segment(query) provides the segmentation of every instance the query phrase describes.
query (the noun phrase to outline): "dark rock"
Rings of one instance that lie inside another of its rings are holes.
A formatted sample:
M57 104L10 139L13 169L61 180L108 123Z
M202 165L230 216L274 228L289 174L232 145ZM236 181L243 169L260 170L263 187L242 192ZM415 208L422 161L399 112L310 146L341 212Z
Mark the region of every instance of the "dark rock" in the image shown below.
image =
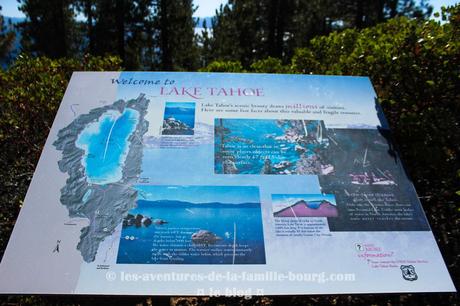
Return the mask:
M238 172L238 170L235 164L232 160L228 159L225 159L223 163L223 173L226 174L237 174Z
M265 159L263 169L262 167L261 174L271 174L273 173L272 168L271 160L269 159Z
M206 245L210 244L214 244L219 241L223 239L210 231L206 230L200 230L197 232L192 234L191 239L193 243L202 244L206 244Z
M193 129L186 124L182 122L181 121L171 117L172 118L168 118L163 121L163 127L162 134L165 135L193 135Z
M148 217L144 217L143 221L142 222L145 227L149 227L152 223L152 220Z
M143 215L139 214L138 213L135 217L134 221L134 225L138 228L139 227L141 227L142 223Z

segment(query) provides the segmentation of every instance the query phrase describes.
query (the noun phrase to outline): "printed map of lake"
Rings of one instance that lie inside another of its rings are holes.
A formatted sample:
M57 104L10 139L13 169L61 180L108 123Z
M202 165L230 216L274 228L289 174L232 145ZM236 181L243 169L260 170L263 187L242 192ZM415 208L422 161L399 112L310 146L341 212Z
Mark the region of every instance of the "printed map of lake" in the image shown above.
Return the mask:
M69 217L87 218L89 222L88 226L82 228L79 242L76 247L81 253L84 261L89 262L94 261L100 244L105 238L113 234L127 212L135 206L137 192L132 186L136 182L141 171L141 164L143 153L142 137L148 129L148 122L145 118L149 102L142 94L136 99L132 99L128 101L118 100L113 103L92 109L88 113L79 115L70 124L59 131L57 139L53 144L58 151L62 151L62 157L58 162L59 170L69 176L61 190L60 202L69 210Z
M129 143L128 139L135 129L139 119L139 112L131 108L125 108L122 113L116 110L109 110L105 113L96 121L89 124L80 134L76 142L76 146L84 150L86 154L82 159L82 163L86 170L86 175L88 182L96 184L105 184L119 181L122 177L122 166L126 158L129 147Z

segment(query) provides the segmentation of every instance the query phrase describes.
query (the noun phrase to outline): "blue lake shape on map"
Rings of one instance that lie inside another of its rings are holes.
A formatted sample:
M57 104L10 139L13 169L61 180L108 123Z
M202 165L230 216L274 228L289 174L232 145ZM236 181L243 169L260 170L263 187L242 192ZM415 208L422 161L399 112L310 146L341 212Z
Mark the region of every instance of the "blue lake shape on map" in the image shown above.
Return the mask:
M105 184L119 181L122 177L122 166L126 158L129 147L129 136L135 131L139 118L139 112L130 108L125 108L123 113L113 110L108 111L101 116L98 121L93 122L86 127L80 134L76 142L77 147L84 149L86 153L82 160L88 182L96 184Z

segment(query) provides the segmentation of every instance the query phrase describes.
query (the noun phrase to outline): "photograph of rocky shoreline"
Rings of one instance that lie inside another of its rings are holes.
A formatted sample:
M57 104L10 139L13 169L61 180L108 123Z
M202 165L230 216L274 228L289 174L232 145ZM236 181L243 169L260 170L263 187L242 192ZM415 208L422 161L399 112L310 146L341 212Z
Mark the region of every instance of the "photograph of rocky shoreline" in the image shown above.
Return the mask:
M327 175L334 173L334 167L325 152L329 146L329 141L324 122L319 120L291 120L269 119L215 119L215 174L255 174L288 175L295 174L304 175L308 174L319 175Z
M135 208L129 211L123 222L117 259L117 264L265 264L265 252L260 200L258 187L250 186L187 186L137 185L138 197Z
M162 135L194 135L195 117L195 102L166 102L163 122L162 131Z

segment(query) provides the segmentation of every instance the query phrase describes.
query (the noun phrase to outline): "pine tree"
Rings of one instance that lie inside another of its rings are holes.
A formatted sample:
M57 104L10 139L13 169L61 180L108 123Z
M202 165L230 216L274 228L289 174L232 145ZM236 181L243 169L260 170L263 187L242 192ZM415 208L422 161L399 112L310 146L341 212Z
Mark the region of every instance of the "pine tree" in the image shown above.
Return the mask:
M157 8L159 39L159 44L161 69L166 70L195 70L198 66L199 55L198 53L197 38L194 32L196 22L192 17L195 10L191 0L179 0L175 1L161 0L156 1Z
M397 16L404 16L420 18L428 18L431 13L431 7L427 4L426 0L422 0L417 4L415 0L378 0L374 1L354 0L343 0L339 1L329 0L261 0L257 1L243 0L229 0L228 4L220 7L213 19L211 44L212 48L212 58L224 60L239 59L246 67L254 60L270 56L288 60L293 54L295 49L299 47L305 47L312 38L319 35L325 35L334 30L340 30L351 27L363 28L371 26Z
M124 46L124 32L122 32L123 38L117 31L117 26L120 18L117 14L116 3L117 0L95 0L94 3L94 42L93 40L94 46L93 53L96 55L114 54L121 55L118 53L120 46ZM121 38L120 43L118 40Z
M206 19L204 19L202 25L202 31L200 35L198 37L198 43L200 50L199 49L200 59L200 66L203 67L207 66L211 61L212 60L211 49L211 35L208 28L207 24Z
M170 1L154 0L78 0L78 9L86 18L85 33L88 42L85 51L97 55L114 54L120 56L126 69L139 69L192 70L197 68L199 64L199 52L194 32L195 22L193 18L193 6L191 0Z
M221 5L215 16L212 19L212 27L211 50L211 58L215 60L240 60L242 56L242 47L238 39L238 29L235 20L233 19L236 14L232 9L229 4Z
M1 5L0 8L0 60L1 62L5 62L9 55L14 43L15 39L15 34L13 31L7 30L7 28L5 25L3 16L1 14Z
M152 54L154 47L153 43L154 31L154 0L136 0L132 1L124 0L79 0L77 6L79 10L86 18L85 34L87 38L87 44L83 51L96 55L104 55L109 54L118 55L122 60L126 69L151 69L154 61Z
M289 21L292 14L293 2L292 0L273 0L268 3L267 30L268 34L267 41L267 47L268 55L272 57L282 58L284 55L284 41L286 34Z
M52 58L55 58L73 55L77 53L81 42L81 34L77 23L75 19L75 13L72 0L51 0L47 1L31 0L19 0L20 5L19 9L26 15L26 20L19 26L22 31L22 39L21 44L24 51L39 55L46 55Z
M417 3L413 0L381 0L375 1L353 0L346 0L337 2L336 8L338 13L335 18L343 21L346 27L353 27L362 28L372 26L398 16L406 16L412 18L427 18L431 15L432 7L428 4L426 0L421 0Z
M239 60L246 66L258 58L264 57L268 55L266 44L267 44L267 5L268 0L255 1L247 0L231 0L225 5L220 7L212 21L213 29L213 39L212 46L214 58L225 60Z
M94 29L95 7L95 0L75 0L76 11L85 16L86 18L85 26L83 26L83 34L86 38L87 46L83 46L84 51L91 54L95 54L95 40Z
M333 24L336 19L337 5L338 2L331 0L297 0L292 7L291 12L291 18L287 24L287 28L284 53L285 57L290 58L293 54L295 49L301 47L305 47L312 38L318 35L325 35L332 31L334 28ZM344 11L339 14L344 14Z
M157 18L155 11L155 5L153 0L136 0L134 5L131 8L131 12L127 20L126 31L126 49L125 66L130 69L154 70L157 66L158 59L155 51L158 32L155 26Z

